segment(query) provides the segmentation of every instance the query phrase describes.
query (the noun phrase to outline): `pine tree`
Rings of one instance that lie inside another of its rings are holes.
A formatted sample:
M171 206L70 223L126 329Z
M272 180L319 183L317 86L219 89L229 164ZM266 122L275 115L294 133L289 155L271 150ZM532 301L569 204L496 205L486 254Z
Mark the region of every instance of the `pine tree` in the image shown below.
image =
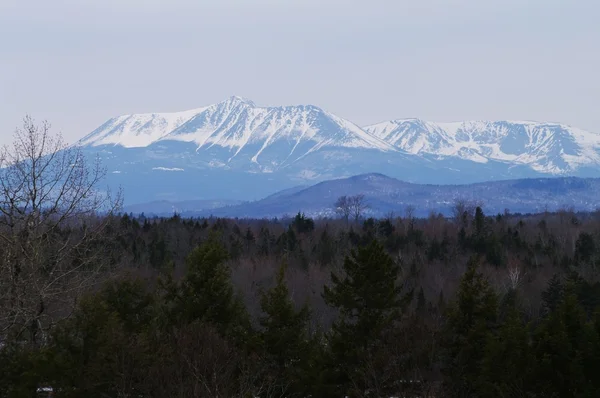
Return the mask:
M250 227L248 227L245 234L244 238L246 245L246 250L248 250L249 251L251 247L255 242L255 237Z
M556 310L561 299L563 294L563 284L558 274L555 274L548 283L548 287L541 293L543 304L543 311L548 314Z
M594 397L600 395L600 381L597 376L600 364L600 338L593 322L587 320L586 313L578 301L575 284L568 280L564 287L564 293L556 310L552 311L539 327L534 337L534 349L536 364L536 390L545 395L555 394L562 397Z
M477 390L485 347L497 317L497 299L493 290L483 275L477 272L477 263L476 259L471 259L461 281L456 301L449 311L445 333L445 364L444 368L446 389L451 396L470 396Z
M402 286L397 282L401 271L377 240L366 246L354 251L344 261L344 276L339 276L332 272L332 286L324 288L323 296L327 304L339 310L339 317L332 327L328 340L331 353L331 361L334 390L336 394L345 394L352 390L359 394L364 394L364 376L362 368L370 354L378 350L384 337L400 319L403 310L412 297L412 293L401 295Z
M296 230L299 234L309 233L313 231L315 227L314 221L310 218L305 216L304 213L298 212L293 221L292 225Z
M476 209L473 224L474 222L475 235L478 237L483 237L485 230L485 216L482 209L478 206Z
M530 387L530 373L535 364L532 359L529 341L529 331L522 319L515 298L511 295L510 302L505 304L507 313L504 322L500 327L498 333L489 336L485 350L485 354L482 364L482 376L478 386L480 397L496 397L525 396Z
M269 370L272 378L271 382L282 396L290 396L303 390L305 386L301 384L302 378L302 371L306 368L309 349L308 332L307 328L310 315L308 306L304 305L297 311L291 298L285 280L285 264L279 268L276 278L276 285L268 291L261 293L260 304L264 315L259 319L262 330L261 336L264 350L269 358Z
M41 368L45 376L43 381L51 385L64 397L87 396L91 397L140 395L144 384L145 370L152 362L154 353L149 349L148 340L141 336L149 336L154 329L153 321L155 317L154 299L140 280L125 280L107 284L100 292L88 296L81 300L77 309L70 319L56 328L53 333L52 343L45 354L47 362L45 369Z
M328 232L327 226L323 231L318 242L316 247L317 257L321 265L329 265L333 260L335 256L335 243L334 241Z
M171 304L168 313L173 325L182 322L186 324L196 321L211 324L224 334L233 334L240 339L249 330L249 318L242 300L234 291L230 277L230 271L225 262L228 258L228 254L222 244L218 242L215 236L211 236L208 241L194 249L186 260L187 272L180 284L174 284L171 279L165 283L166 298Z

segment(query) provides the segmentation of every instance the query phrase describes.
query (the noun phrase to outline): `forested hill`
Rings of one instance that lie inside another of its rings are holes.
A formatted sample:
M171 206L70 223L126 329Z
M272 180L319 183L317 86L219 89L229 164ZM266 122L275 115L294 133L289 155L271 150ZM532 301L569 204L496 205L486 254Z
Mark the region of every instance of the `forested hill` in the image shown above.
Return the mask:
M600 380L596 376L600 368L600 285L598 279L600 240L597 233L600 220L597 214L578 215L565 211L521 218L509 215L488 217L477 207L453 219L434 216L427 219L401 218L316 221L300 214L287 222L220 219L187 219L177 216L165 219L133 219L128 216L111 218L96 244L104 248L97 283L80 292L65 290L61 296L46 296L42 329L18 328L5 335L6 348L0 350L0 395L5 396L47 385L62 394L154 397L177 396L339 397L369 393L379 397L399 396L599 396ZM35 286L42 286L52 276L38 272ZM65 229L53 232L68 240ZM38 308L33 300L21 308ZM72 259L85 259L83 251ZM74 267L70 275L85 271Z
M479 204L488 214L504 213L506 209L514 213L532 213L557 210L570 207L577 211L592 211L600 207L600 179L568 177L512 180L463 185L429 185L409 183L380 174L371 173L347 178L325 181L312 186L289 189L257 201L238 204L229 203L223 207L199 205L195 208L188 202L167 202L166 210L160 212L154 204L144 204L128 207L124 210L139 213L143 211L149 214L168 216L175 212L187 216L203 216L269 218L295 215L298 211L313 217L336 217L336 200L341 196L364 195L365 206L364 217L382 217L391 213L403 214L409 207L416 216L428 216L430 212L452 215L458 202L467 202Z

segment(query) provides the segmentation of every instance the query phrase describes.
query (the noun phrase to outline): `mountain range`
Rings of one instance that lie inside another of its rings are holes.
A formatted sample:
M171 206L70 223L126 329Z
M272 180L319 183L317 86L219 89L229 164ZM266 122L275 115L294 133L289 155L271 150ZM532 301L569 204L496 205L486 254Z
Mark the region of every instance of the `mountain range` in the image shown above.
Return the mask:
M450 123L436 123L413 119L400 119L362 127L313 105L261 107L246 99L234 96L216 104L182 112L127 115L110 119L78 142L90 156L99 155L107 167L109 185L122 185L127 204L161 200L174 201L222 198L226 200L257 200L286 188L367 173L380 173L412 183L444 184L460 184L511 179L557 176L600 177L600 135L562 124L521 121L474 121Z
M341 195L351 196L362 194L368 207L364 216L381 217L391 213L402 216L408 207L413 208L415 216L426 216L432 212L450 216L457 201L481 205L487 214L503 213L507 209L514 213L533 213L545 211L555 211L562 208L572 208L578 211L594 211L600 208L600 179L590 178L563 177L510 180L460 185L431 185L407 183L381 174L371 173L347 178L324 181L311 186L301 186L279 192L260 200L243 203L230 203L220 207L191 207L182 203L171 203L167 211L161 211L151 203L128 207L126 211L136 213L143 211L148 215L169 216L176 212L184 216L207 216L253 218L268 218L292 216L300 212L312 217L336 217L334 204Z

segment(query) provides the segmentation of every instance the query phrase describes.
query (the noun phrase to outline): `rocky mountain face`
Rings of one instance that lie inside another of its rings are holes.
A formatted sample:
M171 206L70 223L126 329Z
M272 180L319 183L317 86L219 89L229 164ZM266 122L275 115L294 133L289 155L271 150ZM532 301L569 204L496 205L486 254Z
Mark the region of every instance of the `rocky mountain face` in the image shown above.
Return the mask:
M127 204L159 200L201 200L218 198L236 200L256 200L285 188L366 173L382 173L408 182L421 183L466 183L515 178L571 175L583 177L600 176L600 135L556 123L514 122L506 121L488 122L433 123L414 119L396 120L362 127L313 105L261 107L244 98L232 97L217 104L183 112L128 115L112 118L78 142L90 156L100 155L109 172L108 185L124 187Z
M365 127L366 131L404 151L419 156L454 157L478 163L487 163L491 161L497 161L515 165L525 165L538 172L550 174L564 174L577 172L581 167L589 166L595 168L600 164L600 135L591 133L561 124L516 121L435 123L414 119L387 122Z

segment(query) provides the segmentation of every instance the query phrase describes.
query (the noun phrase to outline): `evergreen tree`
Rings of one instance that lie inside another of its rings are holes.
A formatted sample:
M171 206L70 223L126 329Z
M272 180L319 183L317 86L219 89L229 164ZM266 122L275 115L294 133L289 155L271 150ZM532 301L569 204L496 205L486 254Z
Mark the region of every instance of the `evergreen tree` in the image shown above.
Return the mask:
M268 228L263 226L260 230L257 242L258 250L259 254L266 256L270 254L273 242L273 238Z
M483 275L477 272L477 262L474 258L469 261L468 268L462 278L455 303L449 310L446 328L444 334L446 339L445 344L444 363L445 384L449 396L470 396L477 391L485 348L491 331L495 325L497 313L497 299L493 290Z
M244 238L246 245L246 250L248 250L249 251L251 247L255 242L255 237L250 227L248 227L245 234Z
M528 327L524 324L513 294L506 305L507 312L504 322L500 327L497 334L490 334L486 346L482 366L482 376L478 386L480 397L506 397L525 396L530 387L530 372L535 365L532 356L529 340Z
M548 314L556 310L560 301L562 297L563 291L563 284L558 274L555 274L550 280L546 289L541 293L542 299L542 309L545 314Z
M395 323L399 321L403 310L412 297L412 293L401 295L402 286L398 282L400 272L399 268L385 251L380 243L374 241L367 246L352 252L344 261L344 276L339 276L332 272L332 287L325 286L323 296L326 303L339 310L339 316L328 337L331 357L333 391L337 394L364 394L364 371L362 367L367 361L368 357L381 347L381 342L387 332L391 331Z
M293 226L299 234L309 233L313 231L315 227L314 221L310 218L305 216L304 213L298 213L295 217L292 223Z
M147 344L148 340L144 336L150 335L155 315L154 299L140 281L125 280L117 283L110 283L97 293L84 298L71 318L54 331L51 346L41 356L46 364L38 368L42 375L44 384L51 385L62 397L94 397L139 395L144 388L145 370L153 361L153 353Z
M232 334L237 338L241 338L246 335L250 327L249 318L242 300L234 291L230 277L230 270L226 264L229 254L213 234L209 240L192 251L186 260L187 269L186 274L180 284L175 284L169 277L163 286L166 292L166 300L170 303L167 314L172 324L185 323L191 323L195 321L211 324L221 332L227 335Z
M575 251L575 260L580 264L590 262L596 251L595 243L592 235L583 231L579 236L576 242Z
M576 293L576 286L571 280L565 284L563 296L558 306L539 327L534 338L534 352L537 365L535 370L536 390L546 396L575 397L594 397L600 395L600 381L597 376L600 364L600 338L593 322L587 320L585 312L578 301Z
M334 258L336 253L336 249L334 239L330 235L326 226L321 235L316 247L317 257L318 260L321 265L328 265L332 262Z
M485 230L485 216L482 209L478 206L476 209L475 214L474 221L473 221L475 232L474 231L475 236L480 238L484 236Z
M305 389L305 385L301 384L302 378L302 371L306 368L308 357L309 347L307 326L311 314L306 304L297 311L290 297L288 288L284 280L286 267L284 264L276 274L276 284L272 289L261 293L260 304L264 315L259 320L262 330L261 335L264 349L269 359L269 372L271 377L270 384L277 387L277 392L283 396L291 396Z

